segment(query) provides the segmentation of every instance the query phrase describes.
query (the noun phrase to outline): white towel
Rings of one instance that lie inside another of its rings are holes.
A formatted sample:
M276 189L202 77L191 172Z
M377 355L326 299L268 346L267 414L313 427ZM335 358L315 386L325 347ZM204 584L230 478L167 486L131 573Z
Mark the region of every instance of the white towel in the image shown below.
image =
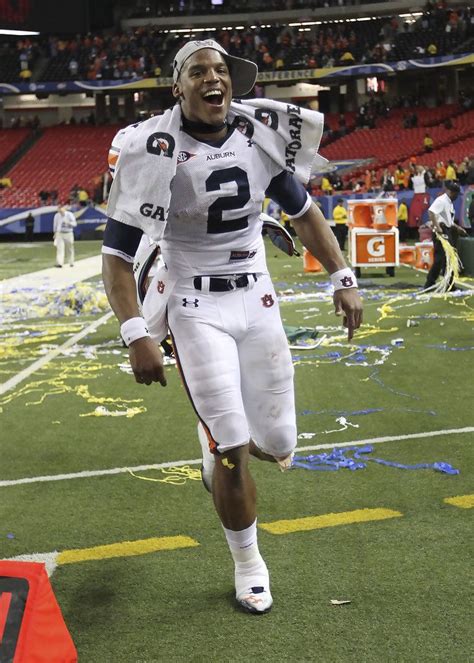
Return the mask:
M168 214L171 195L171 183L175 174L180 150L179 139L181 124L181 107L177 104L163 114L129 127L121 133L123 139L108 202L107 215L120 222L139 228L157 242L162 239ZM307 183L315 166L319 167L328 162L317 153L323 130L323 115L318 112L267 99L254 99L243 102L231 102L228 119L231 124L234 120L245 135L268 154L270 158L285 170L295 175L303 184Z

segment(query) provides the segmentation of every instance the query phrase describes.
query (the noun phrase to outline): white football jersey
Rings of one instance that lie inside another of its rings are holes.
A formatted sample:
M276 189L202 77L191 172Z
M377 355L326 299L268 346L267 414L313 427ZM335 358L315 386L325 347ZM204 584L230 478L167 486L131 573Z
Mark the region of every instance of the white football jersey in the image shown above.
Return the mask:
M161 245L164 260L170 270L180 276L185 277L200 274L226 274L257 271L266 272L266 265L260 216L265 192L271 181L282 170L262 150L249 140L239 130L234 130L218 147L195 139L184 132L180 133L180 148L176 173L171 186L171 200L168 220Z

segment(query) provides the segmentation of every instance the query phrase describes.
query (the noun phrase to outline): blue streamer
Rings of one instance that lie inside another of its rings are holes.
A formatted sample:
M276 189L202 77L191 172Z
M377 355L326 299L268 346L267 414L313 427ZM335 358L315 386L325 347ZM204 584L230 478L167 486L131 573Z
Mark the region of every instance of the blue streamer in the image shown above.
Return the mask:
M457 469L453 468L450 464L443 461L431 463L421 463L410 465L386 460L378 458L370 458L366 456L373 452L373 445L366 445L361 447L350 447L342 449L334 448L331 452L314 455L304 456L294 456L292 464L292 468L298 468L321 471L336 471L344 468L353 471L366 468L368 462L374 462L386 466L409 470L426 469L432 469L445 474L456 475L461 472ZM352 457L345 455L352 452Z

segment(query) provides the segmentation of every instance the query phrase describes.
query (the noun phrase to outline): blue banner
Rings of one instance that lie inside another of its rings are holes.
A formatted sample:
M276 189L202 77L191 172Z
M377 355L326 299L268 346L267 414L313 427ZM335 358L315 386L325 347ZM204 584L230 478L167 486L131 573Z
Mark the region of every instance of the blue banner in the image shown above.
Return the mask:
M0 209L0 234L25 234L25 220L30 213L35 220L34 229L34 233L53 233L53 222L54 216L57 211L57 206L47 206L38 208L22 208ZM103 208L91 206L81 208L75 207L67 208L74 213L78 224L74 232L76 238L80 239L83 234L91 231L103 229L107 220L107 216Z
M288 71L260 72L256 81L263 83L308 79L335 79L344 77L368 77L401 72L409 70L420 70L446 66L474 65L474 53L469 53L457 55L450 55L400 61L388 63L376 63L360 65L342 66L318 69L314 68ZM172 77L148 78L138 78L134 79L79 81L17 83L13 84L0 83L0 93L6 95L34 93L84 92L114 90L131 90L149 88L169 88L172 84Z

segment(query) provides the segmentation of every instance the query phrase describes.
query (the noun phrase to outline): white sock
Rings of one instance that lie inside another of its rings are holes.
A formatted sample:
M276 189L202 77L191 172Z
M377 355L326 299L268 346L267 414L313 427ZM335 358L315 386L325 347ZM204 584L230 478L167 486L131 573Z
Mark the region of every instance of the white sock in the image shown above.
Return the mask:
M257 539L257 520L247 528L240 531L229 530L223 526L226 537L235 565L235 577L236 599L253 612L265 612L271 607L272 601L268 570L258 548Z
M257 542L257 519L248 528L238 531L228 529L223 526L228 545L235 563L256 561L261 559Z

